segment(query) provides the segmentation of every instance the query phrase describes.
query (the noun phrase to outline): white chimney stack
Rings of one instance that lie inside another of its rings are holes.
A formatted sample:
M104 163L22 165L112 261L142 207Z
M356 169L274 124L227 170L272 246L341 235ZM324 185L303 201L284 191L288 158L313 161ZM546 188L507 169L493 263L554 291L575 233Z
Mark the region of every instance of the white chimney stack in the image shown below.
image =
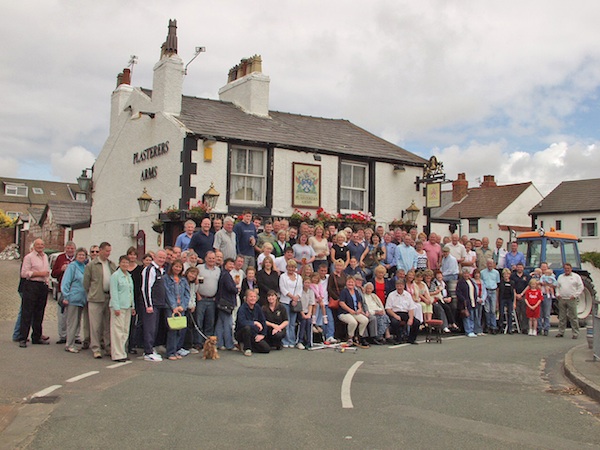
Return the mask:
M232 68L229 73L227 84L219 90L219 100L231 102L247 113L268 118L269 112L269 90L270 78L262 73L262 59L258 54L250 58L242 60L239 65Z

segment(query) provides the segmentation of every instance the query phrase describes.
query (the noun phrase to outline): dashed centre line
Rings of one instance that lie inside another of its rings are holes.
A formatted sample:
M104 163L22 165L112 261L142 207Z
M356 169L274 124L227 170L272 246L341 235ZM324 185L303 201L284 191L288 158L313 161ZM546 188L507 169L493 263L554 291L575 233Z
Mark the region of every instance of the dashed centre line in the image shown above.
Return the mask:
M99 373L99 371L91 371L86 373L85 373L71 378L66 380L66 382L71 383L76 382L82 379L95 375Z
M44 397L49 394L58 389L62 387L62 385L52 385L32 395L32 398Z

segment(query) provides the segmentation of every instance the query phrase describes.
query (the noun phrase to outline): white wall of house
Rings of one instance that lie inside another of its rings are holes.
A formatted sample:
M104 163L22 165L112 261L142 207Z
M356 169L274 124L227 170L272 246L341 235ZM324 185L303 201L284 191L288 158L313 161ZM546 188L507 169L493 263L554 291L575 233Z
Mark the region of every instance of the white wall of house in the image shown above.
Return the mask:
M123 224L133 223L146 232L147 240L146 244L148 251L157 249L156 233L151 229L151 222L156 219L159 212L171 205L178 205L181 194L180 177L182 172L181 155L183 140L186 131L182 124L171 116L158 112L153 119L146 115L133 119L130 111L124 111L119 114L118 121L94 165L93 182L94 189L91 232L89 238L93 244L105 241L111 242L114 253L121 254L136 241L133 237L124 235ZM143 150L168 142L168 153L134 163L134 153L142 154ZM152 198L161 201L161 207L152 203L147 213L140 213L137 199L142 193L144 186ZM134 112L148 106L148 96L135 89L128 101L133 107ZM154 170L157 176L142 180L142 172Z
M594 237L582 237L582 219L595 219L597 232L600 232L600 228L598 224L600 221L600 212L589 212L591 213L550 214L538 215L536 222L536 229L541 227L548 231L552 228L565 233L573 234L581 239L579 246L580 252L595 251L600 251L600 238L598 235ZM561 221L561 225L560 230L556 227L557 221Z
M210 183L213 182L215 189L220 195L216 206L214 210L215 213L227 213L227 207L226 203L227 181L228 145L226 142L217 142L211 145L212 149L212 161L204 161L204 144L203 140L197 140L197 151L192 151L192 162L197 164L196 174L191 176L190 180L191 186L196 188L196 197L189 200L189 204L193 205L202 200L202 196L210 187Z
M400 171L394 172L394 166L391 164L380 162L375 163L376 170L376 207L375 214L378 224L388 224L394 220L402 218L402 211L408 208L413 200L421 210L417 219L417 225L420 232L426 222L423 212L425 199L421 192L417 192L415 182L417 176L422 176L424 170L420 167L415 167L405 166L405 171Z
M498 223L501 225L512 226L531 227L531 218L528 214L529 211L543 199L543 197L539 191L531 184L525 191L510 204L507 208L498 215Z

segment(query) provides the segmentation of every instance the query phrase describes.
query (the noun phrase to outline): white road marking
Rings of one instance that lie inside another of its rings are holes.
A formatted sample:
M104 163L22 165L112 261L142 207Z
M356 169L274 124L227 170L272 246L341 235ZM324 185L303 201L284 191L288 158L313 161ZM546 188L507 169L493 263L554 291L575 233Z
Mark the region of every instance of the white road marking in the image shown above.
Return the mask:
M124 362L119 362L105 367L108 369L113 369L127 365L132 363L132 361L128 361Z
M357 370L363 363L363 361L356 361L347 372L343 380L341 390L341 399L343 408L353 408L350 391L352 379L354 375Z
M95 375L99 373L99 371L92 371L85 373L71 378L66 380L66 382L72 383L91 376Z
M31 398L43 397L62 387L62 385L54 385L33 394Z

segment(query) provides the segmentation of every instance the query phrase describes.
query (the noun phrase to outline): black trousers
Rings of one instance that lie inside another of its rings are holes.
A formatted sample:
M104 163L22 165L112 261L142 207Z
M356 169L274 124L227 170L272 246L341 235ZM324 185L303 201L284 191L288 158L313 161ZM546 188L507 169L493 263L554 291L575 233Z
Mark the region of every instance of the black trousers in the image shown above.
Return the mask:
M417 319L413 317L413 324L409 327L408 340L409 343L415 342L419 329L421 322ZM391 320L390 328L393 334L395 334L398 340L402 337L402 330L403 326L400 321L390 316L390 322ZM402 322L408 322L409 316L407 312L395 312L402 320Z
M250 349L254 352L259 353L270 353L270 346L268 342L264 339L257 343L254 338L255 334L250 326L246 326L236 330L235 335L237 341L242 344L242 350Z
M26 341L29 336L30 329L32 329L32 333L31 337L32 343L36 343L41 340L42 332L42 326L48 293L48 287L45 283L35 281L25 280L23 285L22 306L22 313L20 333L22 341Z
M286 336L286 330L284 329L279 332L275 334L272 334L272 330L274 329L268 326L267 329L267 334L265 338L270 347L274 347L278 349L280 349L282 345L282 341L285 336Z

